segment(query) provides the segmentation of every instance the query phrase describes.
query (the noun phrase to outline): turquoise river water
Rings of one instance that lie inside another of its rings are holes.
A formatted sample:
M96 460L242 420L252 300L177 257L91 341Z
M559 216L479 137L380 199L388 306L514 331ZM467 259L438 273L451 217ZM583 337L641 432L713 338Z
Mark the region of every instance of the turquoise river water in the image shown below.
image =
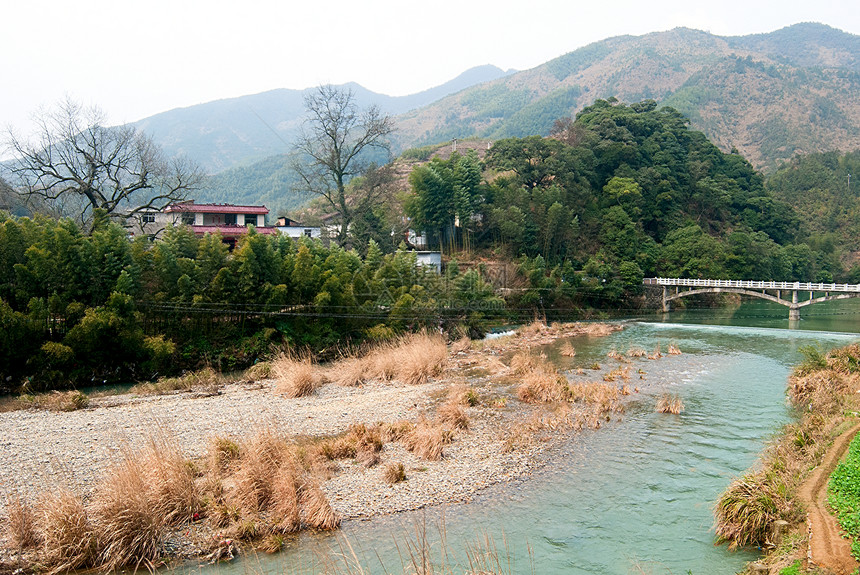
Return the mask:
M444 530L449 566L465 562L463 550L488 538L495 543L506 573L566 574L622 574L626 573L731 574L757 556L755 550L735 552L714 544L712 505L732 479L753 465L768 439L793 416L785 401L785 386L791 367L800 360L799 346L814 345L826 349L860 340L860 301L851 300L807 308L801 321L789 327L786 308L752 301L731 309L690 311L632 321L624 331L602 338L574 338L577 355L561 367L605 361L608 350L677 345L684 353L656 361L636 360L646 374L621 421L613 422L596 432L580 433L559 448L551 463L527 479L487 489L472 502L360 522L346 522L338 534L326 537L306 535L289 544L285 553L217 567L220 573L321 573L326 563L329 572L358 573L358 568L334 570L339 553L358 559L365 573L403 573L415 529L425 530L432 557L438 562ZM680 395L686 407L679 416L654 413L655 396L667 392Z

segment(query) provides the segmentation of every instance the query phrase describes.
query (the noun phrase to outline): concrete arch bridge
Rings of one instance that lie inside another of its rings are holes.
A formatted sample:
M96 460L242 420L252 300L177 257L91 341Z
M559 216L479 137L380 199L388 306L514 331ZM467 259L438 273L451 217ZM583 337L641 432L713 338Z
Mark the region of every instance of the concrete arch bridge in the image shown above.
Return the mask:
M671 301L698 294L713 293L735 293L763 299L789 307L789 320L800 320L800 308L823 302L860 296L860 284L847 284L730 280L667 278L647 278L642 281L647 286L662 286L662 309L663 313L671 311Z

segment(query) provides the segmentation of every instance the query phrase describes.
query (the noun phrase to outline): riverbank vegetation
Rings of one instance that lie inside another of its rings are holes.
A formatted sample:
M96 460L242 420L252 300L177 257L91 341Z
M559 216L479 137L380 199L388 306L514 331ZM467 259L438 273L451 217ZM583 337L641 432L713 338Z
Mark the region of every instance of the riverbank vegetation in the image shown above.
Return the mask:
M799 557L805 565L808 542L805 519L808 509L800 491L801 486L823 459L834 439L856 422L857 401L855 395L860 379L860 346L854 344L825 353L812 347L802 349L806 358L795 369L789 380L788 397L797 411L798 421L785 426L780 434L764 453L760 465L732 483L719 499L715 508L717 538L731 547L758 547L770 551L764 562L778 568L788 567ZM792 530L788 535L783 532L780 522L785 522Z
M628 105L611 98L597 102L558 124L550 137L532 136L499 140L486 154L439 154L405 166L409 174L358 215L342 246L249 232L231 253L216 234L197 238L187 228L169 228L158 241L128 235L98 210L85 231L69 219L0 217L0 392L27 392L124 381L148 381L210 366L220 372L248 367L279 345L329 358L343 348L426 328L443 328L454 338L479 335L491 324L528 321L535 316L566 319L637 310L644 306L642 278L653 275L811 281L848 280L841 239L808 234L805 221L790 204L771 194L763 176L738 154L722 152L675 110L649 100ZM430 246L446 254L442 274L420 265L399 239L405 222L424 233ZM345 192L359 198L367 178L356 178ZM772 181L782 189L795 180L788 173Z

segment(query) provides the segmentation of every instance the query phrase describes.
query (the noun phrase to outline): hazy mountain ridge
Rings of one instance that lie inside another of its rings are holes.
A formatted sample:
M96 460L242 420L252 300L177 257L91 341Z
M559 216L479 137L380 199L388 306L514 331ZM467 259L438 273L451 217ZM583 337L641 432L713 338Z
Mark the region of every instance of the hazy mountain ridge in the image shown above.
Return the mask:
M860 148L860 37L819 24L799 24L772 33L741 37L721 37L684 27L640 36L620 36L591 44L532 69L474 87L402 116L398 121L400 143L422 145L454 137L479 136L493 138L548 133L555 117L574 114L597 98L615 97L628 103L648 98L676 107L691 118L693 127L701 130L725 150L735 147L759 168L771 168L798 152Z
M302 90L278 89L256 94L220 100L172 110L146 118L135 123L137 127L152 135L168 154L184 154L195 160L210 174L289 151L292 139L299 128L304 114L304 97L312 88ZM399 97L388 96L370 91L355 83L346 84L354 93L359 106L377 105L387 114L396 115L427 104L478 83L496 79L512 72L488 65L471 68L448 83L415 94Z

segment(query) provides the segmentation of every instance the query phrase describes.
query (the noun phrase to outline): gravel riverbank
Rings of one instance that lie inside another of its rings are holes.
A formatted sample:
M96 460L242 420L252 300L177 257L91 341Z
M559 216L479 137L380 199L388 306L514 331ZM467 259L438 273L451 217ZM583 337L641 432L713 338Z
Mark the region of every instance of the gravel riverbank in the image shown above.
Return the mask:
M165 434L178 444L187 458L202 458L214 437L225 437L240 441L264 426L291 437L335 435L347 431L351 424L408 421L414 423L430 417L452 386L468 384L482 400L476 406L465 408L470 422L467 429L458 430L439 461L427 461L410 452L398 441L384 444L380 464L369 468L352 459L334 462L333 476L321 485L334 511L344 519L381 515L449 502L468 501L473 494L490 485L522 477L541 463L541 455L552 443L527 437L529 424L543 417L541 425L552 426L553 415L545 406L525 404L516 399L516 380L500 357L507 351L542 344L575 332L561 330L517 336L490 346L450 353L445 373L420 385L372 382L355 387L326 384L309 397L289 398L276 394L274 381L224 384L217 393L187 392L156 396L118 395L92 399L88 408L68 413L32 409L0 413L0 506L15 493L36 502L39 494L63 485L86 497L103 470L119 459L124 450L134 450L155 434ZM382 476L387 462L403 463L407 480L391 485ZM592 335L607 335L605 329Z

